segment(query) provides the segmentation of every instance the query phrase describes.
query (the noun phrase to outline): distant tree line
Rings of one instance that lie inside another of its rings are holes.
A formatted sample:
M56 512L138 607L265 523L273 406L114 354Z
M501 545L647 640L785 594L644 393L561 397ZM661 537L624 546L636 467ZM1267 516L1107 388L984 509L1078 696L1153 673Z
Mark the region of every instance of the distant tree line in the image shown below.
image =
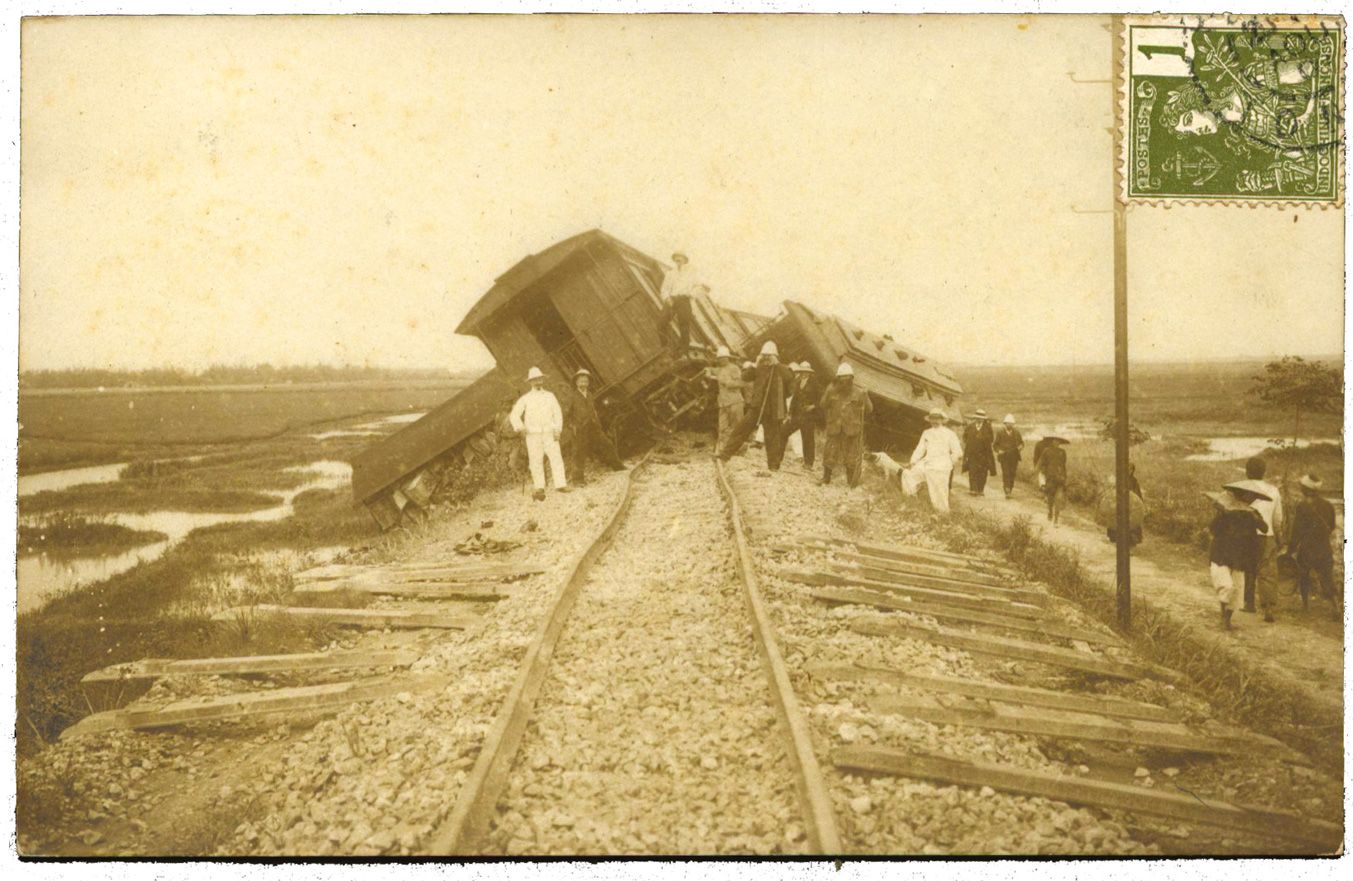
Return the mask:
M277 366L269 364L249 365L215 365L199 370L176 368L157 368L138 370L116 370L96 368L78 368L21 372L18 383L21 389L166 386L189 385L226 385L445 379L468 378L480 372L475 370L454 370L447 368L417 368L405 369L362 366L302 365Z

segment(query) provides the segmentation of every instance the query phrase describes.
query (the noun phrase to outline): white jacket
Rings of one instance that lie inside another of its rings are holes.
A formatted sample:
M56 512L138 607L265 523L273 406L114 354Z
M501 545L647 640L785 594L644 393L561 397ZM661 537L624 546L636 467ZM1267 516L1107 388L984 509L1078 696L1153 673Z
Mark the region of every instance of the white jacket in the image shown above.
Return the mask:
M962 458L963 452L960 440L952 430L944 426L935 426L924 431L910 460L911 465L921 464L925 470L932 471L952 470Z
M514 430L531 434L561 434L563 425L563 416L559 402L553 393L544 389L531 389L520 397L514 405L510 414L510 422Z

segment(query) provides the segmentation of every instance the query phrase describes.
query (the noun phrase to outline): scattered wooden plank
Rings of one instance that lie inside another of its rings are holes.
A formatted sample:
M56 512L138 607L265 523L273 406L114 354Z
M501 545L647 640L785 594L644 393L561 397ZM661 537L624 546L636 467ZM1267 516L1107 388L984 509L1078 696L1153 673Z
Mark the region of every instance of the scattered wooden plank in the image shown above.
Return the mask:
M447 676L387 676L312 686L263 690L176 701L156 708L129 708L93 714L61 732L60 740L111 730L143 729L261 715L280 712L307 713L390 696L403 692L416 693L442 689L450 682Z
M398 565L380 566L363 566L321 567L297 573L294 577L296 583L341 580L395 582L450 582L459 583L489 581L506 581L540 573L545 571L542 567L525 564L458 565L450 566L443 564L438 566L407 567Z
M215 658L173 659L145 659L106 667L88 674L82 678L81 683L99 683L156 678L173 675L230 675L334 669L382 667L407 667L419 658L420 652L408 650L382 650L378 651L340 651Z
M1046 619L1031 619L1008 615L1003 612L987 612L937 603L903 598L860 589L825 588L812 591L812 597L828 603L866 605L878 608L923 614L942 620L956 621L1028 633L1052 639L1070 640L1119 647L1125 646L1123 641L1115 635L1076 628Z
M297 584L292 591L298 594L327 594L348 591L365 594L421 599L446 600L493 601L511 596L516 589L513 583L417 583L392 583L357 581L322 581Z
M885 668L862 665L813 663L808 666L808 673L817 678L840 681L865 681L906 687L932 692L954 694L1027 705L1107 716L1161 722L1179 722L1179 715L1168 709L1147 703L1100 695L1076 694L1032 687L983 682L947 676L923 676Z
M812 542L795 543L777 542L771 545L772 551L785 552L809 552L833 555L837 558L866 567L885 569L906 574L913 574L962 583L984 586L1011 588L1013 584L994 575L975 571L959 566L904 561L882 556L856 552L837 545Z
M836 585L857 587L946 604L950 606L992 611L1008 615L1033 619L1043 617L1047 614L1043 608L1036 606L930 588L875 581L865 578L838 572L809 572L801 570L783 569L777 571L777 576L794 582L816 586L827 586Z
M829 570L854 575L872 580L917 587L924 587L967 595L1047 607L1051 602L1047 594L1040 591L1018 588L1006 588L972 584L927 576L841 562L828 562Z
M901 560L908 560L966 566L971 569L1017 576L1017 571L1001 563L970 555L913 546L861 541L837 537L804 535L800 540L850 547L861 553Z
M900 636L965 650L973 653L1045 664L1113 678L1134 681L1146 676L1149 672L1143 668L1084 652L992 636L967 634L943 628L929 628L898 622L880 622L858 619L851 622L851 629L864 634L880 636Z
M1061 739L1110 742L1145 748L1204 755L1253 755L1257 745L1247 738L1201 735L1176 723L1145 722L1070 711L1053 711L959 696L909 696L887 695L871 698L867 705L876 712L897 715L934 723Z
M1244 832L1265 841L1284 839L1316 846L1322 854L1334 852L1341 847L1343 831L1339 825L1280 811L1231 804L1188 794L1016 768L1011 766L959 760L950 758L878 747L844 747L832 751L833 764L842 771L895 775L974 787L986 786L1016 795L1040 797L1073 805L1131 812Z
M299 607L262 604L262 605L229 608L214 615L212 620L229 621L248 615L285 617L300 620L325 621L336 625L371 627L465 629L478 622L479 615L453 615L422 613L403 610L383 610Z

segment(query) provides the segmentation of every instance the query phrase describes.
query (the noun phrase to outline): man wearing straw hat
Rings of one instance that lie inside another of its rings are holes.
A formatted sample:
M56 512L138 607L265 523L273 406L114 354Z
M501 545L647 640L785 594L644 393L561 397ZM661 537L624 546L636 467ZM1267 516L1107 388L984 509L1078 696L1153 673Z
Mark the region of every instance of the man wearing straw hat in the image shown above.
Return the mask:
M1342 587L1335 584L1333 576L1333 554L1331 548L1331 537L1336 525L1335 510L1331 503L1321 496L1322 480L1313 474L1305 474L1299 481L1301 496L1294 509L1287 553L1296 563L1298 582L1304 610L1308 608L1311 582L1314 578L1318 583L1320 592L1334 604L1335 620L1342 620Z
M602 428L596 409L595 397L590 390L591 374L585 367L575 373L573 390L568 399L564 422L568 436L566 466L575 484L583 485L587 483L586 473L589 456L598 459L612 469L624 467L614 446Z
M786 415L786 399L791 389L792 375L786 366L778 362L778 347L774 341L768 340L763 344L754 373L751 406L735 429L722 441L716 455L725 462L743 445L759 425L763 428L768 470L774 472L779 470L784 449L780 434Z
M732 360L731 353L727 346L719 345L716 355L717 366L710 369L709 375L717 384L716 400L717 410L717 420L715 442L715 449L718 450L724 439L730 436L733 430L743 419L745 407L744 390L748 384L744 381L742 369Z
M691 296L699 292L709 290L696 277L686 254L679 251L672 254L673 269L665 274L660 291L665 318L669 321L678 342L677 356L689 355L690 331L693 319Z
M854 384L854 371L850 364L843 361L838 367L834 381L822 398L820 407L826 416L826 439L822 484L830 484L834 467L845 471L848 485L851 489L858 485L862 466L864 421L873 409L868 393Z
M511 411L510 420L513 430L524 436L528 457L528 463L534 486L534 498L538 501L545 499L544 459L548 458L552 477L557 490L565 493L568 489L559 441L563 426L563 414L556 396L544 388L544 376L540 369L532 366L526 377L531 388L518 399Z
M1016 427L1014 414L1008 414L1004 417L1002 428L996 432L993 442L993 448L1000 466L1004 493L1007 499L1011 497L1014 489L1016 477L1024 443L1022 435Z
M1268 499L1267 495L1255 490L1252 480L1225 484L1221 493L1209 492L1203 493L1216 504L1216 513L1209 527L1212 537L1209 553L1211 579L1219 600L1222 630L1232 630L1232 615L1242 601L1245 573L1252 566L1256 548L1256 538L1264 528L1263 518L1251 505L1256 499Z
M781 443L787 444L791 436L797 431L800 437L804 465L809 469L813 468L815 460L815 436L823 393L812 366L806 360L791 366L794 376L793 391L789 406L789 418L781 433Z
M945 425L946 415L940 408L933 408L926 417L931 426L923 432L910 459L910 467L903 476L903 489L906 494L915 495L923 481L931 504L937 512L948 513L950 509L949 500L949 483L954 469L963 456L963 450L957 434Z

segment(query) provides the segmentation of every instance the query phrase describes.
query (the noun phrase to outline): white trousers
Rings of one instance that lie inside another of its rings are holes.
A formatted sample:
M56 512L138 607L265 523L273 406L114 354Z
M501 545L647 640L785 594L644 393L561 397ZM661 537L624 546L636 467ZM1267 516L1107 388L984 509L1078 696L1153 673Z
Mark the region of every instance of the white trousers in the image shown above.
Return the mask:
M937 470L920 467L912 467L902 472L901 485L904 493L910 497L917 494L922 483L926 486L928 497L933 508L940 513L949 513L949 480L952 469Z
M545 480L544 459L548 457L553 481L556 488L561 488L567 485L561 450L558 440L552 433L527 433L525 436L529 468L535 489L544 490L546 486Z
M1234 610L1238 607L1238 602L1242 599L1244 590L1244 571L1213 563L1209 565L1211 578L1219 602Z

